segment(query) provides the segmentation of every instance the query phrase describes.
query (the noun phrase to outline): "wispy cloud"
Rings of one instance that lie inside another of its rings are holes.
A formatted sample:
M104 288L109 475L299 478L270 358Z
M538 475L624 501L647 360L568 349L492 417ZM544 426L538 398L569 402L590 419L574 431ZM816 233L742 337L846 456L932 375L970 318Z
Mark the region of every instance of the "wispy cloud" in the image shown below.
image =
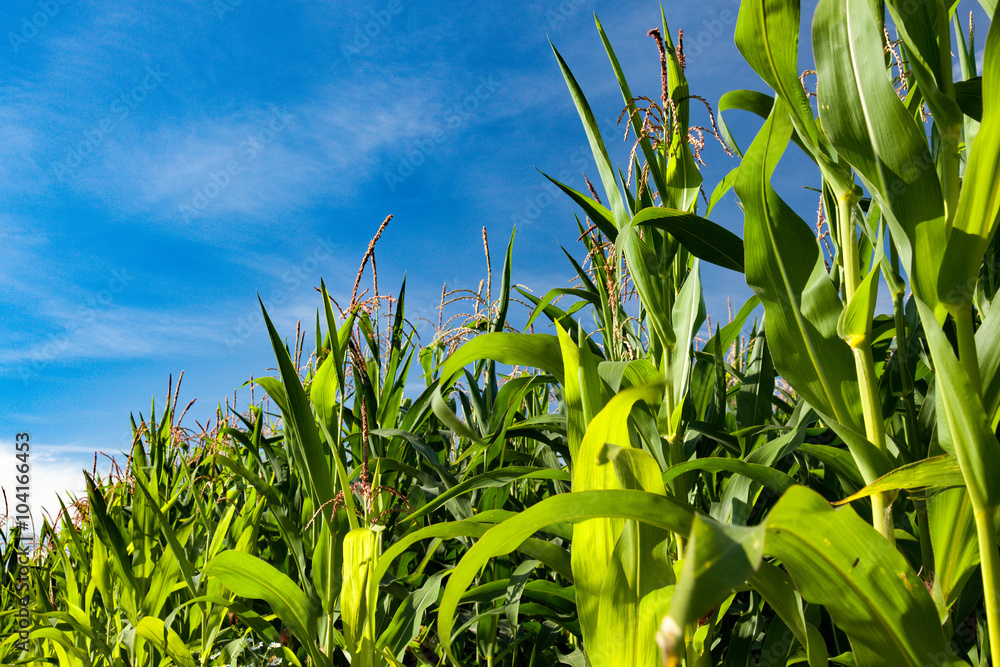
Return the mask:
M75 452L65 444L42 446L28 440L30 446L27 452L18 452L13 440L0 440L0 485L6 498L6 506L0 506L0 514L6 514L10 520L21 514L20 510L28 509L36 531L41 529L44 518L53 519L60 510L59 498L67 505L72 502L72 498L85 496L86 491L83 470L91 471L93 459L92 452ZM20 473L15 466L26 466L27 473ZM108 463L101 462L98 470L106 470ZM15 458L20 453L23 458Z

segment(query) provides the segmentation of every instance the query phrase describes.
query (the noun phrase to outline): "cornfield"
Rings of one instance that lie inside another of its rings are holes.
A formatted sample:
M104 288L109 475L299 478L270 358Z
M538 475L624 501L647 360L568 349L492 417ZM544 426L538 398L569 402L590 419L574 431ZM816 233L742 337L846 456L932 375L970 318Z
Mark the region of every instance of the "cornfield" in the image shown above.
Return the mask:
M994 234L1000 208L1000 29L989 29L979 74L974 31L942 0L819 0L809 35L799 35L800 7L795 0L742 0L735 43L767 90L732 90L712 106L688 88L682 38L674 38L665 18L644 38L658 49L662 90L634 96L599 20L596 27L621 92L629 165L614 166L596 119L566 60L552 47L593 154L602 195L549 179L578 206L579 250L566 255L576 282L538 297L513 281L516 252L512 235L496 288L489 262L485 289L443 292L436 337L421 346L406 315L405 283L393 297L358 289L378 237L369 246L347 307L335 303L321 283L314 339L297 330L290 345L263 312L279 373L251 380L264 394L244 408L226 403L212 424L187 429L173 389L159 410L132 420L133 444L127 464L106 477L86 476L87 493L42 527L32 557L19 556L25 530L7 527L0 541L0 663L12 665L497 665L651 666L1000 665L1000 557L996 529L1000 490L1000 310L990 307L1000 284L1000 248ZM820 233L775 192L770 179L791 143L816 167L800 183L819 190L827 233ZM718 265L742 277L754 294L724 326L707 327L701 263ZM699 172L706 143L717 139L738 165L709 193ZM732 190L743 213L743 239L710 220L714 206ZM740 148L726 123L740 113L760 126L750 146ZM892 315L875 314L880 286L891 294ZM815 61L803 67L800 40L811 40ZM990 16L996 0L980 0Z

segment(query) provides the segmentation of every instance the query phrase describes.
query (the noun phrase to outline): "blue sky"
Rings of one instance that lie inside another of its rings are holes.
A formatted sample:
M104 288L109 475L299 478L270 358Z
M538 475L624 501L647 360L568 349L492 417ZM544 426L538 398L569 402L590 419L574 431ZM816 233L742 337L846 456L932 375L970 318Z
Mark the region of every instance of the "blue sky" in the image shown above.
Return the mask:
M321 276L337 299L347 301L361 255L385 215L396 215L377 246L380 288L395 291L406 273L409 317L433 317L441 287L474 287L485 274L480 229L488 227L496 263L516 222L515 279L539 293L565 284L572 273L558 246L575 247L574 208L537 173L538 168L584 190L582 170L598 181L580 124L546 39L552 39L578 77L603 128L612 128L623 105L592 19L599 15L637 94L659 96L658 56L647 31L659 25L659 5L653 2L417 3L405 0L372 3L214 0L139 3L96 0L8 0L0 20L0 183L0 402L0 454L10 459L14 433L31 432L38 489L79 487L79 471L97 449L112 453L129 446L129 413L148 413L152 397L161 405L169 376L185 372L181 403L198 398L185 423L204 420L235 388L274 365L267 338L256 317L259 292L281 332L290 337L299 318L312 327ZM691 90L714 103L729 88L762 86L732 45L738 1L667 4L671 30L685 29ZM706 266L708 313L722 319L728 295L737 308L749 294L739 275ZM709 191L737 162L710 145L704 174ZM712 218L742 235L738 210L730 200ZM618 131L605 133L619 160L628 154ZM807 221L815 209L814 196L796 193ZM734 124L745 145L757 125Z

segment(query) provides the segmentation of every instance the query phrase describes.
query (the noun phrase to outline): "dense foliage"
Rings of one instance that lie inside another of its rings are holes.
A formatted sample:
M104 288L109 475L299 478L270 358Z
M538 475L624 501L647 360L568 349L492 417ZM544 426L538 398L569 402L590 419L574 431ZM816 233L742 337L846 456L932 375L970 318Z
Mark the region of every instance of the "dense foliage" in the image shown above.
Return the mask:
M87 495L41 531L43 546L29 564L16 558L17 528L4 538L0 661L6 664L117 665L442 665L875 665L1000 665L1000 562L996 524L1000 490L1000 309L990 307L998 286L996 226L1000 197L1000 29L988 32L982 77L977 77L974 38L942 0L820 0L812 25L816 92L808 90L798 59L800 6L792 0L743 0L736 26L736 45L770 90L728 92L717 104L721 116L744 110L764 119L757 136L744 151L687 85L682 44L667 29L649 31L660 51L663 87L658 99L633 96L601 25L597 27L620 86L634 149L627 169L614 169L587 100L561 55L555 54L590 142L605 198L555 183L580 206L583 257L567 253L578 284L539 297L512 283L513 237L498 286L463 293L475 311L439 323L436 340L421 348L405 315L405 286L394 299L357 292L343 311L322 286L313 353L303 363L304 334L288 346L264 313L279 375L253 380L267 395L243 411L229 405L200 433L181 428L176 393L162 410L136 422L129 466L102 480L87 476ZM828 233L818 235L771 187L771 177L790 142L817 166L801 183L819 188ZM756 295L705 340L701 261L742 274ZM698 168L706 134L717 136L740 160L698 213L702 179ZM733 189L744 214L743 240L708 220L716 203ZM531 310L517 331L508 310L516 296ZM892 295L893 315L874 315L882 283ZM18 634L19 609L30 608L31 632ZM708 114L710 128L692 126L691 113ZM954 81L952 53L957 54L962 81ZM761 306L764 318L741 333ZM424 389L403 395L419 376Z

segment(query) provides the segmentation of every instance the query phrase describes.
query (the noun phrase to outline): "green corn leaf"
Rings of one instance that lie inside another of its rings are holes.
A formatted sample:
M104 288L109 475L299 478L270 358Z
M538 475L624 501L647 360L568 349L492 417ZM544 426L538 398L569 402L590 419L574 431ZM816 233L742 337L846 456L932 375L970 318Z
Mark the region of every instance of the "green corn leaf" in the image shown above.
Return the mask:
M666 190L661 192L661 203L672 208L688 211L693 211L702 182L702 177L694 158L688 141L689 123L690 91L684 72L684 68L679 61L677 48L673 42L663 9L661 4L662 34L666 55L667 74L670 98L675 108L675 129L669 136L669 144L666 148L666 158L665 172Z
M669 287L666 278L672 267L664 262L658 251L652 233L646 232L643 236L637 227L638 222L634 219L630 219L620 227L620 233L615 245L614 266L621 267L620 256L624 254L634 285L656 338L663 347L673 346L677 341L671 324Z
M326 452L320 437L310 403L290 356L273 325L261 301L261 308L277 362L283 388L287 397L287 410L282 411L287 444L296 454L297 461L305 467L300 472L309 488L316 508L333 500L335 495L332 477ZM328 522L332 513L332 502L323 509L324 516Z
M339 386L336 358L331 354L320 365L313 376L310 387L309 397L319 419L330 430L337 429L337 403L336 396Z
M560 348L557 337L547 334L524 334L501 332L482 334L470 340L448 357L441 367L441 379L444 386L460 372L462 368L471 362L487 359L510 365L519 365L543 369L555 377L559 383L563 383L563 373Z
M683 473L694 471L702 471L711 473L726 472L732 472L759 483L779 495L795 484L795 480L787 474L770 466L746 462L738 459L715 457L709 457L693 460L674 465L662 474L662 479L665 485ZM731 485L736 480L730 480Z
M312 557L311 574L312 582L324 612L333 615L337 605L343 581L343 539L348 529L347 522L342 515L336 515L331 523L322 523L319 534L315 541Z
M327 340L330 344L330 354L334 359L334 367L337 373L339 386L344 386L346 379L344 365L344 357L350 335L352 331L356 316L356 311L349 312L345 321L338 330L336 320L332 308L332 302L324 282L321 278L320 289L324 305L324 312L327 325Z
M718 115L717 124L720 135L731 151L741 158L743 154L724 119L726 111L739 110L753 113L765 120L770 115L774 102L774 98L767 94L751 90L733 90L725 93L720 99L718 105Z
M675 238L693 255L707 262L742 273L744 254L743 242L734 234L720 225L696 215L673 209L654 207L640 210L633 219L632 224L636 226L651 226L668 232Z
M737 423L742 428L758 425L765 425L771 423L772 407L772 399L775 388L775 372L770 350L765 337L762 331L754 340L747 362L746 372L737 397Z
M818 493L797 485L785 494L767 517L765 552L778 558L787 569L805 601L825 606L832 619L849 637L858 667L890 665L921 667L927 664L962 665L963 661L951 655L939 622L936 609L925 585L895 548L849 508L833 509Z
M763 555L764 541L764 525L751 528L721 524L708 517L697 515L693 523L681 573L670 605L669 614L662 621L657 637L666 664L671 664L681 652L684 628L698 620L745 582L759 566Z
M288 395L287 392L279 379L267 376L254 378L254 383L263 388L268 395L278 408L283 411L290 411Z
M828 276L813 232L771 188L769 180L787 144L792 128L782 103L777 105L746 154L736 184L736 191L745 206L745 237L747 282L764 303L769 345L777 372L804 398L821 413L858 432L863 432L858 384L852 352L837 334L837 321L843 307L834 285Z
M939 288L940 298L953 308L966 308L971 304L984 253L995 232L1000 212L1000 104L1000 29L995 23L991 25L985 48L982 84L983 113L982 121L970 151L953 224L941 268Z
M741 3L735 33L736 45L747 62L783 100L799 136L808 143L814 145L818 143L818 134L811 107L799 79L800 71L798 64L798 42L800 19L799 2L770 2L766 0L748 0ZM747 103L752 111L762 108L763 100L741 96L740 102Z
M624 227L631 217L618 187L618 183L596 120L583 92L558 50L550 44L584 127L615 222L615 227L619 230Z
M656 624L668 608L676 581L666 547L670 533L664 529L629 521L615 545L599 597L597 633L593 636L584 635L584 645L591 663L597 665L617 665L632 667L657 667L658 661L655 640ZM631 451L649 457L644 451Z
M821 462L831 470L840 476L847 486L859 489L866 485L857 464L849 453L841 448L824 445L804 444L799 447L799 450Z
M799 1L775 2L768 0L747 0L741 3L735 36L737 46L749 64L776 93L776 98L783 101L795 130L792 138L819 167L824 177L837 192L850 192L854 186L854 180L848 168L838 162L824 135L819 130L805 91L799 79L801 70L798 64L800 5ZM737 100L746 104L746 110L756 113L762 110L762 100Z
M275 614L309 650L310 655L316 665L328 665L330 660L317 650L315 622L319 612L317 605L305 595L287 575L259 558L244 552L229 550L219 554L206 565L204 571L205 576L216 578L238 596L263 600L269 605Z
M998 413L1000 409L1000 308L991 308L975 333L975 341L977 352L982 389L983 403L986 413L991 425L995 426Z
M372 576L376 568L379 548L378 534L368 528L358 528L351 531L345 536L343 546L343 575L340 608L345 640L352 657L352 663L372 667L376 664L375 659L374 617L377 598L378 583Z
M176 664L182 667L196 667L196 662L191 655L180 636L172 629L166 628L164 622L158 618L148 616L141 619L136 627L136 634L157 647L163 654L167 656Z
M56 642L55 649L60 652L60 664L65 664L83 667L90 664L88 657L75 643L75 638L65 632L52 628L41 628L30 631L29 640L36 640L45 639ZM11 638L18 638L15 633Z
M556 298L563 296L571 296L578 297L583 300L578 304L574 304L569 310L568 314L572 314L581 307L587 303L589 303L600 311L605 305L600 298L595 292L587 290L571 288L554 288L545 294L532 311L531 315L526 323L525 328L530 327L540 314L544 313L545 311Z
M906 48L907 66L914 79L939 128L956 128L961 124L962 113L956 102L952 82L952 58L949 48L951 40L945 39L942 44L941 36L948 36L949 8L942 2L902 2L898 0L889 0L886 4L892 16L893 22Z
M898 468L876 480L859 491L834 504L840 505L846 504L862 498L886 491L921 489L943 489L960 486L964 486L964 479L958 462L952 455L944 455L918 461Z
M516 229L512 229L511 234L505 255L505 259L501 277L501 287L499 299L499 303L497 307L497 315L490 327L490 332L502 332L505 324L509 305L509 300L511 284L512 258L514 240Z
M662 380L662 376L653 364L648 359L637 359L629 361L606 361L598 363L598 373L607 386L614 392L626 387L636 387L655 383Z
M563 368L567 370L566 379L562 386L563 400L566 406L567 442L573 464L575 465L581 443L588 425L593 417L604 405L603 394L598 373L589 354L577 346L568 333L557 322L556 327L562 358Z
M107 550L108 558L115 573L126 588L121 595L111 598L121 600L131 620L137 620L136 598L140 595L139 584L134 574L127 553L127 547L118 524L109 516L107 504L103 494L97 487L89 473L84 472L87 489L87 495L96 538L99 538ZM102 573L102 578L106 578L108 574Z
M954 605L965 586L975 572L980 560L972 503L966 488L954 488L937 493L927 500L928 522L934 559L934 593L946 618L949 609Z
M955 82L956 100L963 113L977 123L981 122L983 114L982 78L978 76L974 76L964 81L959 81ZM966 58L968 61L968 54Z
M740 167L735 167L721 180L713 191L706 208L706 216L711 215L714 208L722 198L726 194L732 189Z
M824 638L817 628L806 620L800 595L788 575L777 566L765 561L760 563L758 569L749 577L748 582L774 610L777 615L785 624L802 646L806 648L808 664L812 667L828 667L828 655Z
M288 499L277 492L273 486L259 476L246 469L240 462L225 456L218 455L216 459L219 464L225 466L252 485L255 489L266 502L271 515L288 547L289 551L294 558L302 577L306 577L307 567L301 529L288 515L287 509L289 504Z
M388 573L394 561L407 551L414 544L425 539L442 538L459 538L480 537L494 527L478 521L469 520L434 524L412 532L401 538L379 556L374 574L374 581L381 581ZM566 550L548 541L534 538L528 538L515 548L526 556L538 560L566 579L572 580L572 571L569 556ZM483 520L483 515L479 514L474 519Z
M576 522L604 518L628 519L642 522L675 533L688 534L693 520L693 511L683 504L660 495L635 490L605 490L562 494L545 499L489 530L466 554L453 571L441 601L438 617L438 634L446 653L455 661L451 643L458 603L480 570L491 558L509 553L523 543L530 535L550 524L568 521Z
M410 593L399 606L389 624L380 636L377 643L379 647L384 647L394 655L402 663L407 648L410 644L419 634L423 625L423 620L427 609L437 602L440 592L441 582L446 573L442 572L430 576L420 588Z
M627 488L626 483L634 489L641 488L648 492L665 493L659 476L659 468L648 454L640 451L643 459L612 464L606 453L608 444L631 449L628 420L634 404L639 401L654 403L662 396L663 384L622 390L591 421L584 436L573 472L573 495L583 491ZM617 543L625 527L625 522L612 516L582 522L574 526L572 559L581 629L585 642L593 640L601 634L599 618L601 595Z
M450 500L461 495L478 489L502 487L518 481L533 479L556 479L570 482L570 475L564 471L526 466L509 466L502 469L490 471L465 480L442 493L417 510L407 515L407 520L416 520L432 512Z
M853 348L859 348L870 343L872 323L878 292L880 264L876 262L850 299L846 308L841 312L837 325L838 335Z
M449 428L457 435L467 439L474 443L481 445L482 443L481 437L476 433L457 416L447 403L441 393L440 386L435 386L431 401L432 409L433 413L441 422L445 426ZM465 414L469 414L467 410Z
M973 505L979 511L993 511L1000 503L1000 477L995 472L1000 469L1000 445L987 418L980 395L974 388L966 370L956 357L950 342L927 305L918 298L917 304L936 370L936 409L943 415L953 449L953 453L960 464ZM939 436L943 447L948 440Z
M195 576L194 569L170 522L157 505L147 487L149 482L141 468L134 468L132 473L135 479L135 485L147 499L148 507L155 519L156 523L167 542L176 561L180 572L183 576L183 580L192 595L197 595L198 591L194 580Z
M700 260L694 259L689 273L676 297L671 313L672 325L676 338L675 345L668 352L670 356L669 366L673 395L678 402L687 394L692 363L692 352L695 337L705 321L706 311L701 279Z
M618 232L613 215L608 209L591 197L580 192L554 179L543 172L539 172L566 194L583 209L587 216L608 239L613 242L617 236Z
M634 99L619 62L600 22L595 13L595 22L606 52L612 65L623 99L628 108L630 113L636 109ZM650 169L650 174L658 191L662 193L668 191L663 171L660 167L660 159L648 138L643 138L640 143L644 158ZM635 113L629 118L636 137L642 136L642 122L639 114ZM608 236L613 241L614 237Z
M813 27L813 39L820 94L819 112L824 132L841 156L855 168L864 179L890 225L892 236L912 282L913 291L933 306L937 315L944 315L937 302L940 267L947 241L941 188L922 128L902 103L885 72L881 24L871 11L873 5L865 0L822 0L818 6Z

